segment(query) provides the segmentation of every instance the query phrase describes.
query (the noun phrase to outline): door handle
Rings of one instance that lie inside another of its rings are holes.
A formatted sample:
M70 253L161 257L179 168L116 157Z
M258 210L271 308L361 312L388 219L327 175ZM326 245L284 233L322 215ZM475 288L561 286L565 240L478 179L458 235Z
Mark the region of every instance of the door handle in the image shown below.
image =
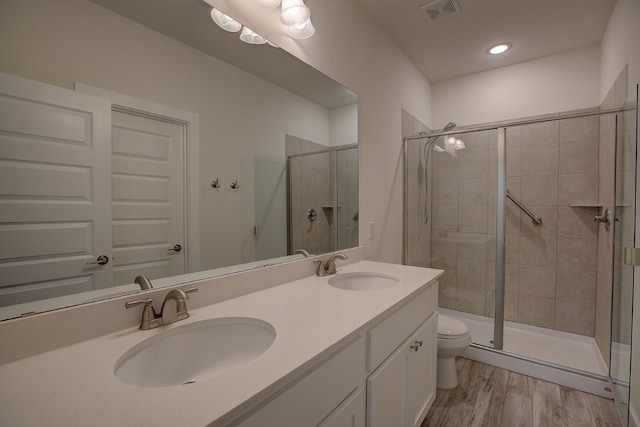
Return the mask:
M101 255L97 257L96 261L88 262L87 261L86 265L104 265L108 264L109 260L109 257L105 255Z
M171 252L176 252L176 253L181 251L182 250L182 246L179 244L177 244L168 250Z

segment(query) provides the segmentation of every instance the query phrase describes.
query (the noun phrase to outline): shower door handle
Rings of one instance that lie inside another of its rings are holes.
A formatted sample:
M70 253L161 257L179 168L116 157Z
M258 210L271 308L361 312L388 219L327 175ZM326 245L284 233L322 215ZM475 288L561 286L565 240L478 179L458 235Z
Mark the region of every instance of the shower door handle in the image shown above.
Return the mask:
M628 247L624 247L624 264L630 266L640 266L640 248Z

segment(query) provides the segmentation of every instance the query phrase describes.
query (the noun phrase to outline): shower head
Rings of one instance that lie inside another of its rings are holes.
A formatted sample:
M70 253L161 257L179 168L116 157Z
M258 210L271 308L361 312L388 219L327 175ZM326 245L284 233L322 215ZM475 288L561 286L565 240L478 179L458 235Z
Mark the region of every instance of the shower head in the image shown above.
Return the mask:
M448 122L443 129L443 132L448 132L452 130L457 126L456 123L452 122Z

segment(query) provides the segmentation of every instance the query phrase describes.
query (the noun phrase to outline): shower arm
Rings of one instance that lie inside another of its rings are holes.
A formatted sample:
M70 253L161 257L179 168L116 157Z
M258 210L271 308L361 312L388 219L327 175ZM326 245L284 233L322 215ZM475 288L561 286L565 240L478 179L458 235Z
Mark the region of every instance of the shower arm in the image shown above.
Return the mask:
M542 224L542 220L539 216L535 214L529 209L525 206L516 198L512 195L508 189L506 191L506 196L515 204L537 224L539 225Z

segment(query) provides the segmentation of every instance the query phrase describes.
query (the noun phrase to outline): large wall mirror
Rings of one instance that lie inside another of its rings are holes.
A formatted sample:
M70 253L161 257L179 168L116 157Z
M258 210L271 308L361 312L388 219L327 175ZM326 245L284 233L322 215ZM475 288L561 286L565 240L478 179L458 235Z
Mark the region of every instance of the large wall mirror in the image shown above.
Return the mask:
M0 320L140 291L134 277L145 274L156 288L300 258L358 245L357 95L281 49L267 45L248 45L214 25L209 15L211 7L201 0L59 0L7 0L0 3L0 90L0 241Z

